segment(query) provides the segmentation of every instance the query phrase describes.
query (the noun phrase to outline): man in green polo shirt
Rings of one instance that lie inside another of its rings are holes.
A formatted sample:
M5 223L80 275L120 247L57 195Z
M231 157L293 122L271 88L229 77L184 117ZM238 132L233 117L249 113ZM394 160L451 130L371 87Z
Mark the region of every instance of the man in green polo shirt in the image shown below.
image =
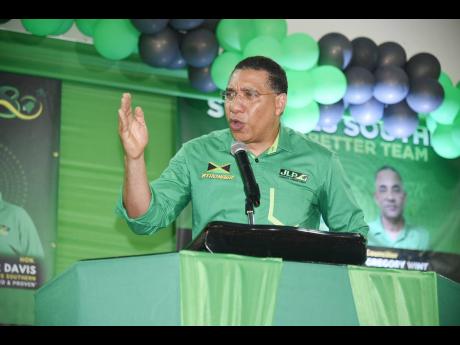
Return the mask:
M276 62L264 57L250 57L240 62L235 68L224 93L226 117L229 124L229 129L215 131L185 143L159 178L152 182L148 183L143 151L148 143L148 135L142 110L137 106L133 112L131 108L131 97L128 93L123 95L119 112L119 132L125 152L125 177L122 195L118 201L117 212L126 220L133 231L138 234L150 234L170 224L187 204L192 200L192 235L194 239L210 221L227 221L239 223L247 223L244 188L236 162L230 151L233 141L241 141L247 145L251 165L260 190L260 207L255 209L255 224L270 224L295 226L318 230L321 214L331 231L352 231L367 235L368 227L351 191L339 160L335 153L310 140L304 135L281 125L279 121L287 102L287 80L285 72Z
M0 191L0 256L5 256L9 257L14 256L28 256L36 258L44 258L44 253L43 248L36 228L31 218L23 208L4 201Z
M368 245L373 246L419 250L424 250L428 249L429 243L429 235L426 230L410 224L406 221L403 214L406 196L401 176L397 170L390 166L384 166L376 172L375 187L375 200L380 209L380 216L369 224Z

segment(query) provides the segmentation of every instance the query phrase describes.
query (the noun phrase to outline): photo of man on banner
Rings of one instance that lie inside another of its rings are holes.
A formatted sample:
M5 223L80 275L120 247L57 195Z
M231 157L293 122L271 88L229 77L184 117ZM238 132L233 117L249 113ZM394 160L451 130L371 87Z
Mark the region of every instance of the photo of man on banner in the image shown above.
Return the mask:
M25 256L43 259L44 257L44 252L37 229L32 219L27 211L23 208L3 200L1 190L0 192L0 256Z
M407 222L404 216L404 210L407 193L404 187L400 173L392 166L386 165L377 170L375 177L375 186L374 199L380 210L379 216L374 220L369 223L368 245L371 246L419 250L427 250L429 246L429 234L425 229Z

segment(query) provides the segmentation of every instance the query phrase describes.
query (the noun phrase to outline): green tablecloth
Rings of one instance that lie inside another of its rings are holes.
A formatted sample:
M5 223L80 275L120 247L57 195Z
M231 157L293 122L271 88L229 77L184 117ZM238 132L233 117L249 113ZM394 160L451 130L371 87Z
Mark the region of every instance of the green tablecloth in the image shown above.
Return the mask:
M439 325L460 325L460 285L434 273L349 266L291 262L273 258L264 259L228 254L214 254L199 252L184 251L176 253L84 261L78 262L58 277L45 285L36 294L36 325Z

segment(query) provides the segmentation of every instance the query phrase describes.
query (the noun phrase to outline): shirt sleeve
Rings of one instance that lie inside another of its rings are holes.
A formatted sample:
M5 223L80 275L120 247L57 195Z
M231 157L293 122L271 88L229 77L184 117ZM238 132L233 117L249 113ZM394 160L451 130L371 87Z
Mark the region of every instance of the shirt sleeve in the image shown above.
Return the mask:
M326 166L325 177L319 199L319 206L325 222L331 231L348 231L361 233L366 239L369 229L368 225L364 222L364 215L357 203L345 174L345 172L338 158L336 153L333 153L327 168Z
M191 192L190 175L186 158L185 146L183 146L171 160L168 166L158 178L150 183L151 199L149 207L145 214L136 218L129 217L123 203L123 198L121 192L116 207L116 213L126 220L127 224L134 233L142 235L148 235L152 234L158 230L167 226L173 222L190 200Z

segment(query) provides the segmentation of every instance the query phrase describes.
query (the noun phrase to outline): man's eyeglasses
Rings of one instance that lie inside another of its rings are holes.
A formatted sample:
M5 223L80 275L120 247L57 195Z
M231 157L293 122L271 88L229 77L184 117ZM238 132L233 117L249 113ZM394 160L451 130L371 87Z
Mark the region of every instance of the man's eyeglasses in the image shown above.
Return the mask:
M250 89L245 89L241 90L241 94L234 90L229 89L222 91L221 95L223 100L227 102L231 102L235 100L238 95L240 95L243 102L248 103L254 102L257 99L261 96L265 95L278 94L280 94L276 92L266 93L259 93L258 91Z

